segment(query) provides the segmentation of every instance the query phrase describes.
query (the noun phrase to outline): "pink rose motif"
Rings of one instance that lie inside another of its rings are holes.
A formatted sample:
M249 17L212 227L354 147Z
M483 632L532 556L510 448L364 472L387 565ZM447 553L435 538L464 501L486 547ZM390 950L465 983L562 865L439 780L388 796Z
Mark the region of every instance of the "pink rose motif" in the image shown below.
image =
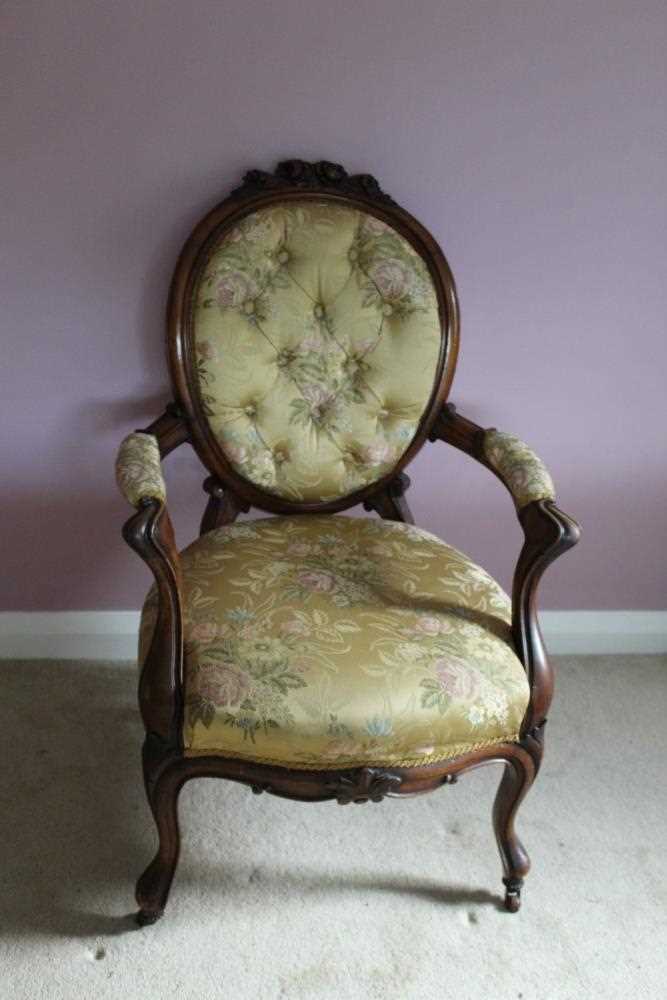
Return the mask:
M423 634L433 636L439 634L441 629L441 623L439 619L431 616L423 616L415 623L415 629Z
M400 299L408 290L410 281L408 272L402 263L395 259L387 259L374 264L370 271L370 275L383 297L392 300Z
M336 396L335 392L314 384L310 384L302 387L302 394L309 405L312 418L316 419L321 418L328 408L335 402Z
M435 663L435 667L437 679L442 689L453 698L464 699L469 699L473 697L477 688L475 672L464 662L454 658L440 658Z
M324 571L308 571L298 574L298 580L301 585L312 592L329 592L334 589L335 583L334 577L331 574Z
M302 394L306 401L313 406L318 407L325 405L334 398L334 392L316 384L308 384L302 387Z
M228 271L221 276L216 287L216 294L218 303L221 308L236 307L241 305L253 296L255 289L251 281L243 273L236 271Z
M224 450L231 462L236 465L242 465L247 460L248 454L247 448L242 445L230 444L226 444Z
M218 631L217 623L209 621L196 624L191 631L191 637L193 641L200 643L211 643L217 637Z
M240 703L248 690L248 682L246 676L231 664L205 664L200 670L197 681L198 692L203 697L219 706L233 706Z

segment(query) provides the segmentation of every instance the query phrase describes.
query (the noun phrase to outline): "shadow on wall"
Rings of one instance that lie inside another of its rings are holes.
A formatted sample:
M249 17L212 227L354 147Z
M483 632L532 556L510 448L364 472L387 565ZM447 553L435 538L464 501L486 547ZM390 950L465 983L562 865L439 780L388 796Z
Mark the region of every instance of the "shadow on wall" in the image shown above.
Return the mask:
M3 543L3 581L0 587L0 611L116 608L139 607L151 578L121 540L121 527L133 512L116 487L114 476L115 455L123 436L137 428L146 427L163 413L171 394L143 384L134 393L115 399L90 398L73 405L68 420L71 430L64 445L50 450L50 458L59 474L49 480L45 465L31 462L24 482L5 492L1 506L7 536ZM165 468L170 500L170 512L174 515L179 541L183 546L196 537L197 525L207 500L200 486L207 474L193 450L188 446L166 460Z
M140 385L131 396L109 400L89 399L80 404L77 415L79 426L88 428L93 434L98 435L107 432L112 432L117 436L118 445L125 434L138 428L145 428L163 413L167 404L172 400L172 395L168 387L157 393L153 384Z
M154 389L156 380L168 382L166 351L166 322L169 288L179 255L196 224L236 187L242 175L255 164L231 162L223 169L218 164L189 169L187 175L177 180L170 176L154 189L148 198L143 191L141 200L119 214L117 204L113 206L103 224L105 234L111 242L114 257L129 269L137 269L137 246L146 246L145 232L153 234L150 253L142 257L137 275L135 317L130 338L140 345L143 371L155 374L150 391ZM126 331L119 332L121 344L127 342ZM134 274L122 276L128 284L132 283Z
M136 607L150 584L150 573L136 564L134 578L128 575L129 551L121 539L121 526L132 512L113 487L113 467L106 470L108 482L70 491L13 494L3 505L2 516L14 526L4 546L5 566L3 592L0 607L3 611L48 611Z
M0 610L49 610L137 606L145 593L147 576L126 592L112 581L132 580L129 555L120 540L120 527L129 513L114 485L113 466L116 450L124 435L157 419L171 399L165 341L165 317L169 285L181 246L198 217L212 205L192 192L219 189L222 198L227 181L224 175L218 185L205 175L203 187L192 175L160 185L152 196L120 213L115 202L100 224L106 250L85 260L86 296L106 307L104 326L69 330L68 344L74 357L80 355L87 376L80 391L75 380L62 381L62 371L55 359L48 391L57 407L58 418L37 425L30 448L30 461L17 449L12 473L17 487L5 491L2 506L4 572L0 590ZM198 518L205 503L200 488L206 473L190 451L190 463L196 475L175 492L170 508L179 508L178 495L186 495L190 481ZM125 290L111 310L108 303L116 288ZM153 234L144 254L138 248L147 246L146 232Z

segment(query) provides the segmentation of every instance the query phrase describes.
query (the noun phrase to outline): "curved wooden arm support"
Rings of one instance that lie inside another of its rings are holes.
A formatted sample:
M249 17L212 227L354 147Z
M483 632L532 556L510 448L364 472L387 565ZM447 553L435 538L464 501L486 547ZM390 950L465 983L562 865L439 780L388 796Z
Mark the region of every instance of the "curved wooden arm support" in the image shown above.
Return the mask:
M140 432L154 435L158 441L161 457L164 457L181 444L190 440L190 436L187 423L178 405L172 402L167 405L164 413L146 428L142 428Z
M514 573L512 589L512 632L516 650L526 670L530 682L531 697L522 728L522 735L529 734L537 738L544 723L553 694L553 671L548 661L537 618L537 589L544 570L559 556L576 544L580 536L580 529L576 521L564 513L550 500L535 500L517 511L524 533L524 542ZM430 436L432 440L440 439L460 449L484 465L509 489L502 477L488 462L484 454L484 436L487 430L457 414L454 404L446 404L438 415Z
M147 734L175 749L181 746L182 699L182 669L183 653L180 562L170 518L165 505L155 500L143 500L138 510L123 526L123 536L128 545L147 563L155 578L158 594L158 614L150 647L141 674L139 684L139 703Z
M526 669L530 683L531 697L522 728L522 735L529 733L535 735L546 720L553 693L553 671L546 654L537 616L537 591L542 574L553 561L577 543L580 536L580 528L576 521L563 512L551 500L539 500L526 505L518 515L524 531L524 542L514 573L512 589L512 631L516 650Z

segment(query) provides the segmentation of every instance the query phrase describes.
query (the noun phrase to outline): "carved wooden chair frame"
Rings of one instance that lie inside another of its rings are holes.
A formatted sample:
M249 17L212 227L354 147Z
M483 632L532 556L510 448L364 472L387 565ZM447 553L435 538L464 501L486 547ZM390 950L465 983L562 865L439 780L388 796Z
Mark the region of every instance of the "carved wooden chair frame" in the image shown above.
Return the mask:
M349 176L338 164L289 161L278 166L275 175L252 170L237 189L199 223L182 251L171 287L168 314L169 359L175 399L163 415L143 431L157 438L161 458L185 442L191 443L210 473L203 484L209 498L201 524L201 534L229 523L252 506L280 514L335 512L360 503L384 518L414 523L404 495L410 480L401 470L427 440L446 442L469 455L503 480L487 459L483 448L484 429L462 416L446 400L455 367L458 342L458 312L454 280L438 245L420 224L392 201L369 175ZM371 212L392 225L413 244L427 262L437 291L444 334L437 385L411 446L389 476L349 496L327 503L295 503L264 492L234 471L202 419L193 376L189 303L209 242L225 227L252 210L292 198L324 197ZM196 777L219 777L246 784L256 793L266 792L301 801L337 800L340 804L379 801L386 796L414 795L455 783L461 774L487 763L502 762L504 770L493 808L493 824L504 870L505 908L519 910L522 882L529 868L529 858L514 830L515 813L539 770L543 752L544 730L553 690L553 672L546 655L535 611L539 580L549 564L578 541L579 527L550 500L537 500L522 507L518 514L525 536L512 581L512 633L516 651L525 668L530 686L530 698L518 741L498 744L422 767L358 767L339 770L300 770L217 756L185 757L183 750L183 648L180 565L169 514L162 499L144 498L123 529L124 540L146 561L155 578L159 601L157 623L139 681L139 703L146 734L143 750L145 788L160 838L157 854L137 882L138 923L153 923L164 911L179 856L178 795L185 782Z

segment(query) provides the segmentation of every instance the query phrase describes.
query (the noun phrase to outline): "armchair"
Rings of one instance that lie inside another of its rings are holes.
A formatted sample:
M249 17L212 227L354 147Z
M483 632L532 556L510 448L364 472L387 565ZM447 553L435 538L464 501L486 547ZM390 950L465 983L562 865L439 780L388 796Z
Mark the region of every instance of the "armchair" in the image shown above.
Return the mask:
M459 341L455 285L445 258L430 234L386 195L369 175L350 176L336 164L287 161L273 175L255 171L197 226L181 254L171 287L169 307L169 358L175 401L156 422L123 440L117 458L117 484L136 510L122 531L127 542L147 562L155 578L141 617L139 702L146 733L143 750L144 784L159 836L158 852L137 883L138 922L151 924L163 914L179 856L177 796L184 782L199 775L224 777L270 793L304 801L364 802L434 790L480 764L500 762L504 768L492 815L504 871L505 907L516 912L530 861L514 830L515 814L540 765L553 680L536 617L536 590L545 567L579 540L578 524L555 507L553 483L543 463L515 437L472 424L447 402ZM511 600L488 574L462 553L415 526L404 495L410 483L403 469L428 439L456 446L489 468L511 492L525 537L514 575ZM188 441L210 473L203 484L209 498L198 538L179 554L167 508L161 458ZM237 515L253 506L276 516L236 524ZM338 514L360 503L381 518L346 518Z

